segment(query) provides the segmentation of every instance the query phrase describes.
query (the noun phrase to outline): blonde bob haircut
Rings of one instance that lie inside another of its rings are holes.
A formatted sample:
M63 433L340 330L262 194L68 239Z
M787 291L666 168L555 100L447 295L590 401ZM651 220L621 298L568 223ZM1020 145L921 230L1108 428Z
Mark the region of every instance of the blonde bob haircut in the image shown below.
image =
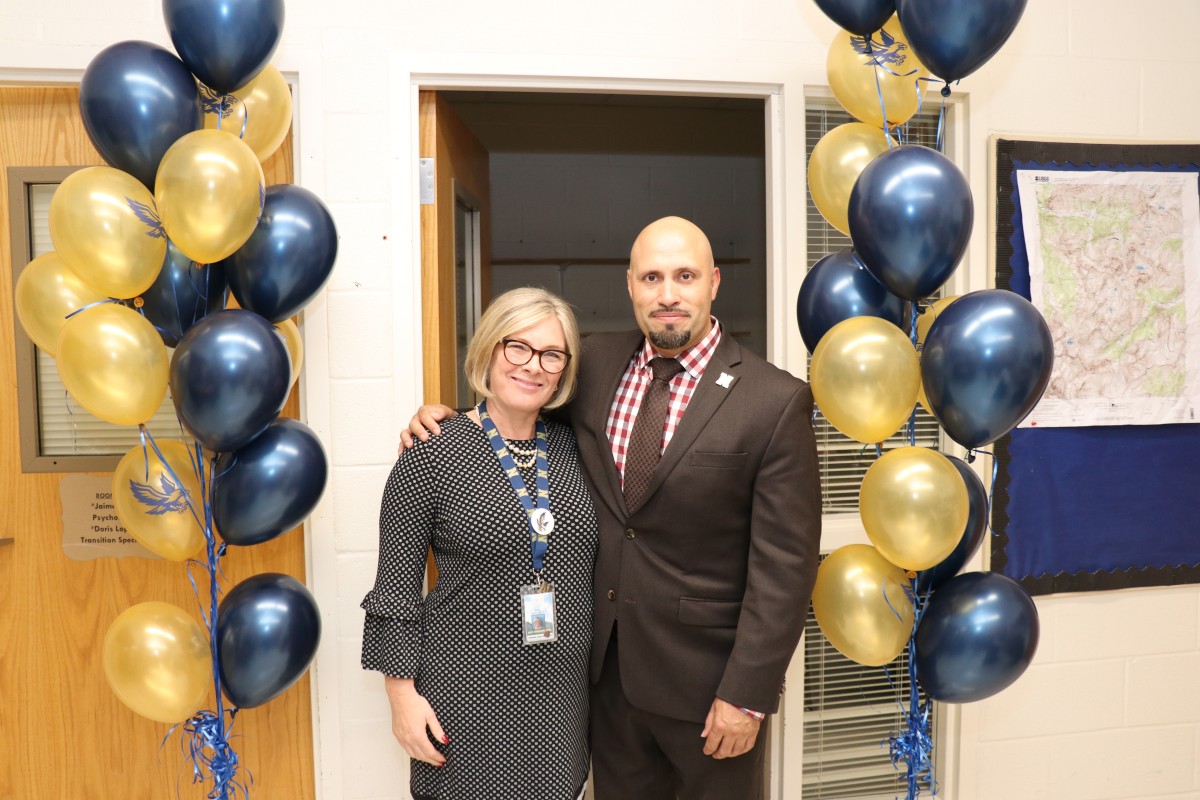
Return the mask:
M550 318L557 319L563 330L566 348L571 357L560 376L556 392L544 407L549 411L566 403L574 392L577 380L580 337L575 317L569 305L559 297L541 288L524 287L511 290L494 299L483 314L468 348L464 364L465 376L470 387L482 398L492 398L488 375L493 354L502 340Z

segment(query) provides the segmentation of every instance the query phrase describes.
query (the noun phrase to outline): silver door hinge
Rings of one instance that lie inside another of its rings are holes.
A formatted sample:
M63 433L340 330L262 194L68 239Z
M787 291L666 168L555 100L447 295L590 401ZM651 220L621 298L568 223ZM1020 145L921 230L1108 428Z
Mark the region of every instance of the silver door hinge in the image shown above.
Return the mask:
M421 205L430 205L436 203L436 175L434 158L420 158L418 164L419 192L419 201Z

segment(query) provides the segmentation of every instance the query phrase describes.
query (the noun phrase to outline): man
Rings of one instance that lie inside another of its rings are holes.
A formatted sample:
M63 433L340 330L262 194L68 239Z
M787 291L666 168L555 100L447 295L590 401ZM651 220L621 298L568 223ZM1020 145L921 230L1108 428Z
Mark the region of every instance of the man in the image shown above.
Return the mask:
M765 747L760 720L777 710L785 671L802 633L817 566L821 516L817 462L811 422L812 398L808 385L741 348L709 313L721 280L706 236L691 222L671 216L648 225L634 243L626 282L640 332L590 335L580 359L579 394L568 406L601 528L594 582L594 615L591 665L593 769L599 800L744 800L761 796ZM445 411L423 410L410 426L423 439Z

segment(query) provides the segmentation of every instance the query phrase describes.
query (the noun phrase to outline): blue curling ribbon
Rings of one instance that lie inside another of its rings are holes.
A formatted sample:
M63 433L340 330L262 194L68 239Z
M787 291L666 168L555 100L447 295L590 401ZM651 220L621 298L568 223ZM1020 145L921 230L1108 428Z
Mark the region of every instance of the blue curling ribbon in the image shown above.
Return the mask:
M232 727L236 713L235 709L228 711L229 721L227 726L211 711L201 711L182 724L181 750L192 762L192 784L199 783L211 778L215 781L213 789L204 796L210 800L223 800L240 797L249 799L249 786L254 785L253 776L245 769L246 781L238 780L239 758L229 742L227 732ZM179 726L177 724L169 731L163 745Z
M874 69L873 71L881 113L881 118L883 121L883 128L889 151L893 146L892 137L893 129L889 127L887 114L878 70ZM871 53L870 40L868 37L866 46L869 55ZM875 66L882 66L877 58L871 57Z
M910 340L919 356L921 352L922 348L919 342L918 329L918 318L920 313L920 309L918 303L914 302L910 306L911 311L910 318ZM916 405L915 403L907 424L907 435L909 446L916 446ZM919 371L918 375L919 381L921 380Z
M861 53L870 57L868 64L874 68L874 74L883 122L883 130L888 136L888 146L890 150L893 145L891 140L894 132L899 143L907 144L907 131L898 126L890 129L887 123L887 115L878 70L881 69L893 76L903 78L914 74L919 70L915 69L903 73L899 73L891 69L874 51L874 40L873 35L851 37L852 46ZM880 44L886 51L890 45L892 39L886 31L880 30L881 40ZM917 84L918 98L920 94L919 84Z
M187 574L200 607L201 615L208 630L216 701L216 711L201 710L183 725L181 747L192 763L192 783L211 781L213 785L205 796L210 800L236 800L239 796L247 800L254 777L245 769L246 781L239 780L239 759L230 742L230 731L238 710L235 706L226 710L221 684L219 642L217 631L220 589L219 578L223 574L219 562L227 550L224 542L218 543L214 533L211 491L216 455L206 466L200 444L194 444L188 453L199 482L203 513L202 526L206 542L206 558L204 563L209 580L207 605L200 600L200 591L192 571L193 566L201 564L198 560L188 561ZM162 454L143 425L143 442L148 440L162 460ZM177 478L163 459L166 470ZM173 727L167 735L168 739L175 732Z
M181 480L164 456L150 432L144 423L140 423L138 427L144 457L146 480L149 480L149 467L147 449L147 442L154 451L169 476L180 489L188 508L198 525L203 529L204 523L200 518L193 499Z
M874 444L863 444L858 455L859 459L866 456L868 449L874 447L876 458L882 457L882 450L881 443L876 443Z
M244 139L248 123L249 110L246 106L244 99L228 94L221 94L219 100L213 102L217 108L217 130L221 130L221 123L224 118L232 113L232 108L228 106L228 101L233 100L242 103L244 110L243 120L240 133L238 135L238 139ZM226 112L227 107L230 109Z
M69 319L82 312L91 308L104 304L112 304L125 305L121 300L114 298L108 298L101 300L95 301L76 309L65 316L64 319Z
M970 449L968 452L966 460L968 464L972 463L977 455L985 455L993 458L993 464L990 484L987 493L987 502L985 512L985 522L987 529L991 530L991 510L993 506L995 488L998 476L998 462L992 452L983 450ZM993 535L997 535L993 529Z
M906 764L907 800L916 800L923 792L921 785L923 780L930 788L930 795L937 796L937 785L933 772L933 742L931 732L931 706L929 700L921 702L916 671L916 632L928 600L928 593L922 596L916 591L916 579L912 578L905 588L906 594L913 600L914 614L912 630L908 644L909 695L907 707L901 702L901 713L904 724L903 730L894 731L888 740L891 764L898 770L900 762ZM885 666L884 671L890 685L895 687Z

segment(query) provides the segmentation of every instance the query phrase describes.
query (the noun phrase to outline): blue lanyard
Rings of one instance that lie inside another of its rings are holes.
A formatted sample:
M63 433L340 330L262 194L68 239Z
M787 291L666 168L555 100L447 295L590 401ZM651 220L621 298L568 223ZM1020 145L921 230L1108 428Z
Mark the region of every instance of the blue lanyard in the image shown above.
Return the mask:
M539 418L536 423L536 507L529 495L515 463L495 425L486 411L486 400L477 407L483 428L504 472L526 512L530 531L530 543L534 571L540 573L543 568L550 530L539 532L534 524L535 510L549 512L548 462L547 455L547 436L544 421Z

